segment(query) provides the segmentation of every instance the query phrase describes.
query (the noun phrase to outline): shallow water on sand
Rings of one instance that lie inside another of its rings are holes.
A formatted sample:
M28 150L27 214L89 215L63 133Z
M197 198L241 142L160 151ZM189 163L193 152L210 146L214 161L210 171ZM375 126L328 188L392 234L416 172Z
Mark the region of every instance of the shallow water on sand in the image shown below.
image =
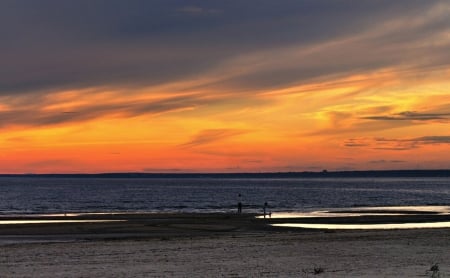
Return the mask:
M450 222L431 222L429 223L400 223L366 224L338 224L322 223L318 224L304 223L290 223L274 224L271 226L280 227L302 228L311 229L316 229L339 230L376 230L399 229L414 229L437 228L450 228Z
M436 228L450 228L450 222L448 217L439 220L434 217L427 222L423 220L425 216L446 216L450 215L450 206L399 206L397 207L370 207L354 208L338 209L323 211L300 212L294 213L290 212L284 213L282 212L272 213L268 215L258 216L258 218L283 219L286 223L281 223L271 224L275 227L304 228L309 229L353 230L369 230L392 229L413 229ZM375 223L359 223L358 220L365 217L376 217ZM319 223L307 223L307 218L321 219ZM346 219L340 223L335 223L338 218ZM400 223L391 223L394 219L391 217L395 217L395 221Z

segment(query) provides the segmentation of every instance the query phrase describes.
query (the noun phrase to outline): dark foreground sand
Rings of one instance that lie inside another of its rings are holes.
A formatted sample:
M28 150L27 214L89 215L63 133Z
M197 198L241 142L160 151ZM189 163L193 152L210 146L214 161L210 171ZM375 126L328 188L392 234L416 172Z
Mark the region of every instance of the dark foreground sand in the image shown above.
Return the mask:
M438 262L440 277L450 277L450 229L379 230L369 231L328 231L269 227L267 223L284 221L279 219L255 219L252 215L200 214L155 214L137 215L111 215L81 216L77 219L91 219L128 220L124 222L6 225L0 225L0 277L431 277L433 273L429 269ZM376 223L387 219L363 217L356 221ZM401 221L393 217L390 222ZM422 216L418 221L428 220ZM311 222L324 220L310 219ZM344 220L331 219L335 222Z

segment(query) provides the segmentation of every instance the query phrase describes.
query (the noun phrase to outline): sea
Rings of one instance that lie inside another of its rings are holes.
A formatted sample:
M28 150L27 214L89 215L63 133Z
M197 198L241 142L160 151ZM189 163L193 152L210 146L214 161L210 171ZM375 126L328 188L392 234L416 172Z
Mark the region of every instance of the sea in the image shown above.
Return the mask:
M66 213L138 213L142 212L157 213L171 212L178 213L216 213L236 212L239 200L243 205L243 212L260 213L266 201L271 212L304 212L323 209L336 208L395 206L450 206L450 177L383 177L363 178L359 177L309 178L136 178L54 177L0 177L0 215L20 215Z

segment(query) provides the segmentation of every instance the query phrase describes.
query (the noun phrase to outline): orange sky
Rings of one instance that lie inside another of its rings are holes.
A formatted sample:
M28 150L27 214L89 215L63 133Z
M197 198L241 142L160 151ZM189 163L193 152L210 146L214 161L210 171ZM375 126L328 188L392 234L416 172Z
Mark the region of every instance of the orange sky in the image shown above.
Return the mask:
M357 29L326 36L319 40L283 42L269 45L259 42L230 53L204 41L194 42L181 51L172 41L169 48L141 37L110 51L109 56L126 66L129 61L137 67L161 58L160 64L171 66L168 76L156 81L153 74L137 73L139 80L109 64L110 59L101 60L86 49L87 54L65 51L86 60L79 65L72 60L56 58L47 64L46 60L37 75L31 73L35 64L25 63L6 79L0 98L0 173L88 173L111 172L226 172L299 171L387 169L435 169L450 168L450 56L450 27L449 20L450 4L437 1L425 7L419 7L405 15L400 12L386 16L382 8L377 22L377 17ZM173 9L192 20L206 20L200 17L224 17L231 7L197 8ZM212 31L227 33L228 28L244 28L244 33L251 22L239 22L245 27L232 26L227 21L212 27ZM89 70L95 79L87 75L73 82L67 82L58 74L67 70L72 78ZM103 63L111 70L105 78L96 76L97 66ZM175 74L177 66L184 67L183 61L197 69ZM45 80L54 76L61 79L61 83L40 85L45 75ZM195 62L188 60L194 55L206 55L205 61L195 57ZM92 37L85 45L97 49ZM143 60L130 56L135 49ZM295 29L298 23L286 22ZM209 39L212 35L204 33L204 40ZM202 33L195 28L193 36ZM292 14L293 19L303 14ZM226 52L223 59L216 58ZM125 53L117 59L117 53Z

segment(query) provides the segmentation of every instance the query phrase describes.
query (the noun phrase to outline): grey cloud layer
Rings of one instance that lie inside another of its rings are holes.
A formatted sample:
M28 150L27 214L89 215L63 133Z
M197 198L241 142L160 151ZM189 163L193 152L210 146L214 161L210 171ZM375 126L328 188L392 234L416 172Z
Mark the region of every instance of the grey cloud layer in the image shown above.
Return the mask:
M114 0L76 1L44 1L1 1L0 6L0 61L0 94L6 95L64 88L81 88L101 86L137 86L166 83L203 75L222 67L231 60L237 60L239 65L240 57L244 57L244 65L250 69L239 75L225 76L212 85L245 89L257 89L281 86L327 75L395 65L413 57L427 57L423 60L416 59L423 67L449 63L448 44L408 48L410 44L415 45L448 29L450 25L450 17L438 13L415 25L386 26L378 33L374 32L384 23L420 18L438 4L447 5L446 1L255 1L118 1ZM256 60L245 63L245 56L253 56ZM345 40L339 45L326 45L337 40ZM306 50L303 54L294 54ZM314 51L307 50L320 47Z

